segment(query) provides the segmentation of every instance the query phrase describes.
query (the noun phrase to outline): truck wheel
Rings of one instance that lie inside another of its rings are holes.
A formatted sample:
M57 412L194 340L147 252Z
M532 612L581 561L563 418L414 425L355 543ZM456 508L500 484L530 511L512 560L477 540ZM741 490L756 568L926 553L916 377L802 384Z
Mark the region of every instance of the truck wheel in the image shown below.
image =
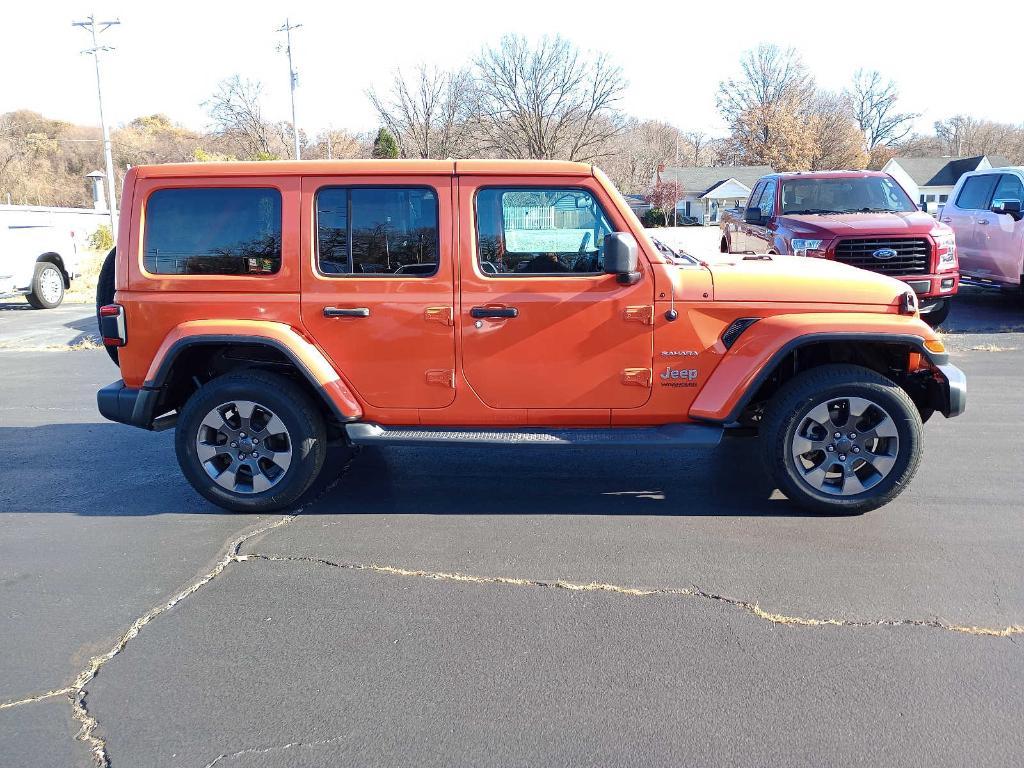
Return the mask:
M114 302L115 290L116 248L113 248L105 258L98 276L96 298L96 316L100 335L102 338L102 326L100 322L99 311L101 307ZM119 366L118 348L105 346L104 348L115 364Z
M938 303L936 307L930 311L921 315L921 318L932 327L937 327L943 323L948 317L951 307L951 303L950 299L944 299Z
M838 364L822 366L797 375L779 390L768 405L761 430L762 448L767 466L778 486L792 502L812 511L835 514L859 514L885 505L906 488L917 469L922 453L922 422L917 408L905 391L892 381L865 367Z
M48 309L57 307L62 303L65 291L64 277L60 269L54 264L47 262L40 262L35 265L34 274L29 292L26 297L30 305L37 309Z
M326 433L322 416L304 392L286 378L261 371L252 370L223 375L202 386L188 401L182 410L176 429L176 454L183 473L195 489L208 500L228 510L255 513L268 512L288 507L302 496L319 474L326 454Z
M729 242L727 236L723 236L720 245L720 252L724 254L730 253L730 247Z

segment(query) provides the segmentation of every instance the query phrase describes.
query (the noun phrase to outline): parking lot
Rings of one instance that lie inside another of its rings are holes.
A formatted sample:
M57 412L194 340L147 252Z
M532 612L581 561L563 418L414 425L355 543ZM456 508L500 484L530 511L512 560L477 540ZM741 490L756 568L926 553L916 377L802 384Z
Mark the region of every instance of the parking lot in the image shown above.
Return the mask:
M963 418L928 422L924 463L912 487L889 506L859 517L808 517L771 488L752 441L732 438L715 451L630 450L365 449L347 464L340 455L295 515L233 516L207 503L181 479L170 433L149 434L100 419L94 392L119 374L92 340L92 308L73 304L48 312L24 311L22 299L0 304L0 728L6 765L87 766L98 755L113 766L528 765L820 765L822 754L841 755L843 765L1020 765L1024 708L1023 438L1024 308L1016 297L966 288L947 323L946 343L969 378L969 407Z

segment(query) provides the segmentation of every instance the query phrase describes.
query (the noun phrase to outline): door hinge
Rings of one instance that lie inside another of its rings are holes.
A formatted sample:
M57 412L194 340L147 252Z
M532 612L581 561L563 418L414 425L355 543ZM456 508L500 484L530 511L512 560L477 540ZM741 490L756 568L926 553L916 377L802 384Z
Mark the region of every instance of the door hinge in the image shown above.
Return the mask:
M639 322L643 324L653 324L654 310L653 305L644 305L640 306L627 306L623 312L624 321L630 321Z
M650 387L652 379L652 370L649 368L628 368L623 370L622 379L622 383L626 385Z
M432 369L426 371L426 381L428 385L442 386L451 389L455 389L455 371L452 369Z
M437 322L447 326L453 325L453 308L450 306L442 306L438 307L427 307L424 312L424 319L429 322Z

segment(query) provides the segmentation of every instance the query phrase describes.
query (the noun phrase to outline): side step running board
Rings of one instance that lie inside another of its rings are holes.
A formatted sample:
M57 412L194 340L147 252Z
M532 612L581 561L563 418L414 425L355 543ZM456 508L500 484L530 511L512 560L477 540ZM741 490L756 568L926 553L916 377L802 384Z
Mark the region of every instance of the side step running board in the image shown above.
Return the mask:
M497 429L414 427L389 427L371 423L351 423L344 426L353 445L383 444L399 446L428 445L484 445L610 447L654 447L658 446L711 447L718 445L724 432L723 427L694 424L678 424L655 427L587 428L545 428Z

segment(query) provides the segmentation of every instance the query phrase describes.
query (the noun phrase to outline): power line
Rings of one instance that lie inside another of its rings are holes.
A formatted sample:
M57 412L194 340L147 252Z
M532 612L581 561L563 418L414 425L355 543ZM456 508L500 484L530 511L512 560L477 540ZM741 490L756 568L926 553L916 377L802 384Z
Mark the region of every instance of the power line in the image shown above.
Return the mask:
M115 180L112 156L112 147L107 123L104 116L100 59L100 53L115 50L111 47L99 45L99 35L112 27L120 24L119 20L96 22L94 15L89 15L85 21L73 22L73 26L81 27L91 33L92 47L82 51L83 54L91 54L94 58L96 74L98 103L104 149L104 156L107 181L108 203L112 235L116 240L117 234L117 202L115 192Z
M292 127L294 143L294 153L296 161L301 159L299 137L296 118L296 97L295 93L296 89L298 76L293 65L292 53L291 30L301 28L303 24L293 24L286 18L285 24L275 31L286 33L286 49L288 60L290 79L291 102L292 116Z

